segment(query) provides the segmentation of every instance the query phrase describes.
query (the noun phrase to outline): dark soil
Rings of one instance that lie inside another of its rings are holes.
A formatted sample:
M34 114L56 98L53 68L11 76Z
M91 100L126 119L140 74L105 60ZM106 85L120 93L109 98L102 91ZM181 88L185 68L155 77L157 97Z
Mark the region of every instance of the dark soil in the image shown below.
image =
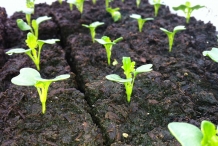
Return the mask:
M115 1L111 3L112 8L119 7L123 18L115 24L109 13L105 12L104 1L98 0L95 6L89 1L85 2L83 15L75 8L70 12L69 5L65 2L61 5L56 1L52 5L40 4L36 5L35 14L31 17L34 19L46 15L53 18L40 24L39 39L59 38L61 41L54 45L44 45L41 60L41 75L45 78L52 78L60 74L71 73L71 78L63 81L54 83L50 86L47 102L47 110L45 114L41 114L41 105L37 91L34 87L24 87L13 85L10 81L12 77L18 75L21 68L28 67L36 68L27 55L21 54L15 54L11 56L5 55L5 51L11 48L27 48L25 42L27 32L20 31L16 24L16 19L20 18L25 20L25 15L19 11L8 19L4 8L0 8L0 116L0 142L2 146L13 146L46 145L51 146L76 145L80 146L84 145L91 146L103 145L110 146L138 145L147 146L175 146L179 144L168 131L167 124L174 121L183 121L199 126L202 120L209 120L217 125L218 111L218 65L208 58L203 56L202 52L218 46L215 27L210 23L205 24L192 17L189 24L185 24L185 18L170 13L169 7L161 6L159 13L155 20L146 22L141 33L138 32L137 21L128 16L134 13L139 14L144 18L154 16L153 6L146 1L142 1L140 8L136 8L135 0ZM146 73L139 74L136 79L131 102L127 104L124 85L106 80L105 76L113 73L123 76L122 61L122 56L129 56L135 62L137 67L144 64L153 64L153 71ZM123 40L113 46L111 62L115 59L120 63L115 66L108 66L105 49L102 45L92 42L89 30L81 25L88 24L96 21L104 22L105 24L96 28L97 34L96 38L100 38L104 35L108 36L113 40L122 36ZM168 52L168 37L158 28L162 27L172 31L174 27L180 25L185 25L186 29L176 34L172 52ZM123 137L124 132L129 137Z

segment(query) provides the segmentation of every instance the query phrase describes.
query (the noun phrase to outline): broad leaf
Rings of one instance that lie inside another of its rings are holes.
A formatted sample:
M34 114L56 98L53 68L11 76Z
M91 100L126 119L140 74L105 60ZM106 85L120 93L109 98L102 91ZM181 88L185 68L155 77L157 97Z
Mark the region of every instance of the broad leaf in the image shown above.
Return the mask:
M136 19L141 19L141 15L135 14L131 14L130 17Z
M206 6L197 5L190 8L193 10L197 10Z
M176 26L173 31L174 33L175 31L175 33L179 31L187 29L184 27L186 26Z
M17 23L17 27L18 25L19 29L23 30L21 31L31 30L31 27L25 22L21 19L17 19L16 21Z
M137 73L148 72L153 70L152 67L154 65L150 64L145 64L147 65L143 65L139 67L134 71Z
M97 21L90 24L91 27L96 27L104 24L104 22L101 22Z
M57 41L61 41L58 39L50 39L46 40L38 40L38 42L42 42L48 44L53 44L57 42Z
M68 74L62 74L64 75L60 75L56 77L53 79L44 79L39 76L36 76L35 79L36 81L47 82L53 82L61 80L64 80L70 77L70 75Z
M178 122L173 122L169 124L168 123L168 127L170 131L181 144L183 146L201 146L201 141L203 136L200 129L197 127L193 125L188 123Z
M52 18L47 16L41 16L43 17L38 17L36 20L36 22L38 25L42 22L48 20L50 20Z
M124 79L119 76L120 75L113 74L109 74L111 75L107 75L106 78L107 79L113 81L119 82L120 83L131 82L132 81L131 77L130 79Z
M181 5L177 7L173 7L173 8L175 11L180 10L185 11L186 7L186 5L182 5L184 4Z
M212 50L210 51L203 51L203 55L206 56L210 57L212 60L218 63L218 48L212 48Z
M40 77L40 75L38 71L34 69L30 68L23 68L20 70L20 74L17 76L13 78L12 78L11 82L16 85L25 86L33 86L37 83L36 82L35 78L37 77Z
M22 9L22 12L26 14L33 14L34 10L34 8L26 8L26 7Z
M11 55L14 53L25 53L31 51L31 49L26 50L22 48L15 48L17 49L12 49L6 52L6 54Z

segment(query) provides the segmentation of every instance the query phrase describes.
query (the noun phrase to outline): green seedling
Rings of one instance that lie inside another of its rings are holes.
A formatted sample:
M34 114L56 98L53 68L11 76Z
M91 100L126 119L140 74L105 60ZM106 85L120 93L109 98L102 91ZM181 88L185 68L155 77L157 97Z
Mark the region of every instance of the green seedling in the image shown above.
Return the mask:
M121 19L121 13L119 12L120 8L113 8L115 9L111 8L107 8L106 11L111 14L112 17L114 21L115 22Z
M52 44L57 43L55 42L60 40L58 39L41 40L38 40L35 35L30 32L27 35L26 43L29 48L29 49L25 50L27 49L20 48L12 49L6 52L6 54L11 55L14 53L24 53L28 55L32 60L36 66L37 70L40 70L40 56L42 48L45 43L48 44Z
M16 85L23 86L35 86L37 89L38 93L40 97L40 100L42 104L42 113L44 114L46 110L46 103L48 91L49 87L52 82L61 81L59 80L64 80L70 77L70 75L69 74L65 74L61 75L58 76L53 79L43 79L38 71L34 69L30 68L22 68L19 75L11 79L11 82Z
M153 0L154 9L155 13L155 17L158 15L159 9L162 4L161 5L161 0Z
M104 36L100 39L95 39L97 42L103 45L104 45L104 48L105 46L108 61L108 65L112 64L111 63L111 53L113 45L114 45L118 42L124 39L122 38L124 37L117 38L116 40L112 41L111 40L109 37L105 36Z
M191 7L191 3L187 1L186 3L181 5L177 7L174 7L172 8L176 11L181 10L185 13L186 17L186 23L189 23L191 15L191 13L195 10L197 10L206 6L196 5Z
M29 25L21 19L17 19L17 21L16 21L19 28L23 31L31 30L30 31L36 36L37 40L38 38L39 24L47 20L49 20L52 18L50 17L46 16L42 16L36 19L37 20L32 20L32 25Z
M204 120L204 121L201 122L201 129L191 124L182 122L173 122L168 124L168 128L173 136L180 142L182 146L217 146L218 144L218 138L217 134L218 134L217 130L214 124L209 121Z
M142 0L136 0L136 4L137 8L139 8L141 1Z
M114 0L105 0L105 5L106 9L109 8L109 3L113 1Z
M60 4L62 4L62 0L58 0Z
M211 58L213 61L218 63L218 48L212 48L212 50L210 51L203 51L203 56L207 56Z
M74 9L73 8L73 3L75 5L80 12L81 14L83 11L84 0L69 0L67 1L70 5L70 10Z
M95 42L95 36L96 34L95 29L99 26L105 24L102 22L95 21L97 22L94 22L89 25L82 24L82 26L89 28L90 30L91 35L93 43Z
M171 32L163 28L160 28L160 30L161 30L167 34L169 42L169 52L173 51L172 50L172 48L174 41L174 37L176 33L182 30L185 30L186 29L185 26L176 26L173 31L174 32Z
M148 72L152 70L152 64L149 64L143 65L135 69L135 62L130 60L132 59L129 57L123 57L122 61L123 65L122 68L126 77L126 79L121 78L120 76L115 74L108 75L107 74L106 79L120 83L124 84L126 91L127 98L127 102L130 102L133 88L135 79L136 77L139 73Z
M145 22L149 20L155 20L152 18L146 18L142 19L141 16L142 15L135 14L131 14L130 17L136 19L137 19L138 24L139 32L142 32L142 29Z

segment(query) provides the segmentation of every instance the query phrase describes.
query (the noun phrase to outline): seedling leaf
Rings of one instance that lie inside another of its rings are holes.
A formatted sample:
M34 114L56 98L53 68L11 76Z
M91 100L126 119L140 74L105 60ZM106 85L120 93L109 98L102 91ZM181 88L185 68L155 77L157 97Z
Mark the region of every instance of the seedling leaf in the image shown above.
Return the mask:
M200 129L197 127L188 123L177 122L173 122L169 124L168 123L168 127L170 131L181 144L183 146L201 146L201 140L203 136Z
M40 77L42 76L37 76L36 75L35 80L45 82L53 82L66 79L70 77L70 75L68 74L64 74L62 75L57 76L53 79L44 79Z
M107 75L106 78L107 79L113 81L119 82L120 83L131 82L132 81L131 77L130 79L124 79L119 76L120 75L113 74L109 74L111 75Z
M210 51L203 51L203 55L206 56L210 57L212 60L218 63L218 48L212 48L212 50Z
M17 49L12 49L6 52L6 54L11 55L14 53L25 53L31 51L31 49L26 50L22 48L15 48Z
M31 27L25 22L21 19L17 19L16 21L18 26L20 30L24 31L29 30L31 30Z
M34 86L36 83L35 77L40 77L40 75L38 71L34 69L30 68L23 68L20 70L20 74L17 76L13 78L12 78L11 82L16 85L25 86Z
M145 64L147 65L143 65L139 67L134 71L137 73L148 72L153 70L152 67L154 65L150 64Z

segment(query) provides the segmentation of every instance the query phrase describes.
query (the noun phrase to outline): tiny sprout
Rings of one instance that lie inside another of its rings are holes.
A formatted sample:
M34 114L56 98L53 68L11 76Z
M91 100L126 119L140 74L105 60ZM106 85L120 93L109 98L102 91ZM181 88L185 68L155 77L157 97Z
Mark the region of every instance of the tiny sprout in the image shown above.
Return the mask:
M173 136L179 141L182 146L216 146L218 145L218 141L217 130L214 124L209 121L204 120L204 121L201 122L201 129L200 129L194 125L188 123L182 122L173 122L168 124L168 128Z
M115 9L111 8L107 8L106 11L111 14L112 17L114 21L115 22L121 19L121 13L119 12L120 8L113 8Z
M26 43L29 48L30 49L24 50L26 49L20 48L12 49L6 52L6 54L11 55L14 53L24 53L28 55L32 60L36 66L38 71L39 69L40 71L40 56L42 48L42 45L43 47L44 43L49 44L53 44L57 41L59 41L59 39L40 40L37 39L35 35L30 32L27 35Z
M111 60L111 53L113 45L115 45L115 44L123 39L123 37L118 38L115 40L111 42L111 39L109 37L105 36L104 36L100 39L95 39L97 42L103 45L104 45L104 48L105 46L108 61L108 65L112 64L111 63L110 58Z
M73 8L73 3L75 5L80 12L81 14L83 11L84 0L68 0L67 3L69 3L70 7L70 10L74 9Z
M45 79L41 78L41 77L40 73L36 70L31 68L22 68L19 75L11 79L11 82L16 85L23 86L35 86L37 89L38 93L40 97L40 100L42 104L42 113L44 114L46 110L46 103L48 91L50 84L53 82L61 80L64 80L70 77L70 75L69 74L65 74L61 75L58 76L53 79Z
M211 58L213 61L218 63L218 48L212 48L212 50L210 51L203 51L203 56L207 56Z
M109 8L109 3L113 1L114 0L105 0L105 5L106 9Z
M141 15L135 14L131 14L130 17L136 19L137 19L138 22L139 32L142 32L142 29L145 22L149 20L155 20L152 18L147 18L143 19L142 20Z
M143 65L135 69L135 63L134 61L132 62L130 57L123 57L123 61L122 59L123 64L122 68L126 77L126 79L121 78L120 76L115 74L111 74L106 76L106 79L120 83L124 84L126 91L127 98L127 102L130 102L133 88L135 79L138 74L140 73L152 71L152 64L149 64Z
M155 18L158 14L159 9L162 4L161 5L161 0L153 0L153 2L155 13Z
M115 66L119 63L118 62L115 58L114 61L112 63L113 66Z
M177 7L174 7L172 8L176 11L181 10L185 13L186 17L186 23L189 23L191 15L191 13L195 10L197 10L206 6L196 5L192 7L191 8L191 3L187 1L184 6L184 4L183 4Z
M139 8L141 1L142 0L136 0L136 4L137 8Z
M99 26L105 24L102 22L95 21L97 22L94 22L89 25L82 24L82 26L89 28L90 30L91 35L93 43L95 42L95 36L96 34L95 29Z
M163 28L160 28L160 30L164 31L167 35L168 36L169 44L169 52L173 51L172 50L172 48L174 41L174 37L176 33L182 30L185 30L186 29L185 26L176 26L173 31L174 32L171 32Z

